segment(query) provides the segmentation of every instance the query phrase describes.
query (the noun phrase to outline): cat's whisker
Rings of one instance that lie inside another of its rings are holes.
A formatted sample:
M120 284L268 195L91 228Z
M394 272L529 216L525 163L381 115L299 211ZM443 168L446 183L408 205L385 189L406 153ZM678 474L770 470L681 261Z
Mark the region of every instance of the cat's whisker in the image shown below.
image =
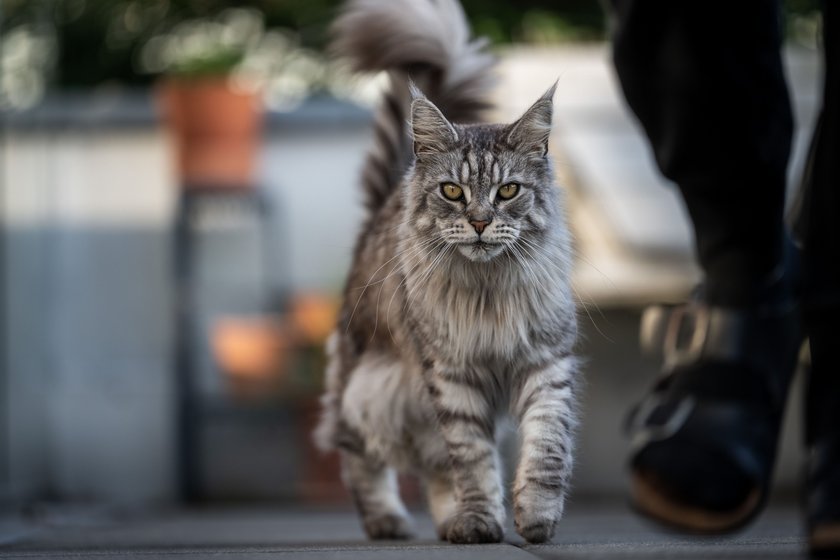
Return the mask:
M453 250L455 246L451 244L447 244L444 248L431 262L428 268L425 272L417 281L415 286L409 292L406 297L406 302L403 308L405 310L410 309L410 305L412 301L413 294L432 277L436 268L444 261L445 256Z
M390 259L374 273L374 275L384 266L393 261L401 257L404 257L406 253L417 253L425 247L429 246L440 240L439 238L432 238L421 242L419 245L407 248L400 252ZM384 277L378 280L370 282L364 286L354 288L354 290L363 289L372 285L381 284L400 269L396 264L389 273Z
M591 268L601 275L610 285L614 289L616 293L620 293L620 290L611 278L601 270L589 259L580 252L576 250L572 247L568 247L564 244L547 239L540 242L545 245L555 247L562 250L563 254L559 256L563 264L567 266L571 269L577 262L583 263Z
M418 237L421 242L417 245L409 247L401 251L398 251L393 257L389 259L373 272L368 280L368 282L362 286L351 288L351 291L359 290L363 290L372 285L380 282L385 279L374 281L372 280L380 270L395 260L401 257L405 252L417 250L418 248L422 248L423 246L431 244L438 240L438 238L429 238L427 239ZM411 242L417 239L409 239Z
M346 326L345 332L348 332L357 309L364 296L367 289L372 285L385 281L395 271L393 270L384 278L373 283L372 280L380 270L388 264L402 256L405 252L412 251L420 251L426 246L434 243L438 238L432 238L422 242L417 246L409 248L397 253L396 255L384 263L369 277L368 281L363 287L357 288L362 290L357 299ZM396 265L394 269L398 268Z
M418 254L417 262L411 266L409 270L403 272L404 276L403 278L394 290L385 313L386 317L390 317L390 310L394 299L399 292L401 286L403 286L407 280L410 274L422 264L423 260L423 252L422 247ZM445 240L439 240L439 243L432 246L430 250L436 250L441 245L445 243ZM391 327L390 322L388 323L389 333L393 342L396 344Z
M538 276L531 267L527 259L520 250L521 247L511 246L514 252L519 258L519 262L526 272L526 277L537 287L541 290L543 294L549 294L551 293L542 283Z
M444 254L449 245L448 243L444 242L443 244L435 246L433 250L438 250L441 246L445 246L444 250L428 259L427 260L427 267L418 277L416 281L417 283L415 287L421 285L424 278L432 271L437 260L439 258ZM403 310L405 310L411 296L411 292L410 290L406 297L406 301L403 306ZM408 280L408 275L406 275L406 280ZM432 251L428 254L431 255ZM406 281L405 285L407 285Z
M586 301L581 296L574 284L570 282L569 286L574 293L578 304L583 308L593 326L600 335L610 342L614 342L614 340L603 332L590 312ZM539 264L541 267L543 262L555 267L558 271L566 273L555 263L551 259L547 252L542 248L526 239L521 238L523 245L527 245L537 252L541 253L544 258L539 260ZM594 306L602 318L606 320L605 316L598 305L593 303Z
M430 247L430 245L424 245L417 248L417 250L404 261L410 264L413 259L418 261L412 266L409 271L404 271L406 278L422 261L422 249ZM374 338L378 327L379 317L379 309L382 290L384 286L384 282L380 287L377 297L377 302L374 327L373 331L371 335L371 341ZM446 241L435 239L438 243L433 246L430 250L434 250ZM393 272L388 276L390 276L400 271L402 267L398 265ZM390 304L389 307L386 311L386 318L390 312ZM398 290L399 286L394 291L394 295L395 295ZM389 333L390 329L390 322L389 325ZM392 338L393 340L393 334L391 333ZM394 296L392 295L392 301Z
M386 279L401 271L402 266L397 265L386 278L382 279L377 296L375 319L374 327L371 334L370 341L374 340L378 328L379 318L379 311L382 292L385 286L385 281ZM412 260L417 259L418 263L421 259L422 250L426 245L419 247L408 256L401 260L401 263L411 263ZM401 254L407 253L409 251L407 250Z

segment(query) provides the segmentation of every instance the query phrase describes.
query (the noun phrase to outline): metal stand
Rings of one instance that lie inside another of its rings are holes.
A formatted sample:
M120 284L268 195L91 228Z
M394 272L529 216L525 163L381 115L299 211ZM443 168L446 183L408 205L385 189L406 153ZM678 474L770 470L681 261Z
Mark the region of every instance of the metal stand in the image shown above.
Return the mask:
M262 280L267 299L267 311L279 311L283 300L282 286L286 285L273 263L281 260L277 232L273 231L272 208L260 189L249 188L227 189L190 187L182 189L177 211L174 233L174 259L177 339L174 359L176 394L178 458L177 477L181 496L184 501L193 502L202 500L206 493L202 464L202 426L206 408L198 382L198 355L194 343L200 334L197 316L196 286L197 274L195 263L197 241L204 232L225 227L232 221L259 219L262 250Z

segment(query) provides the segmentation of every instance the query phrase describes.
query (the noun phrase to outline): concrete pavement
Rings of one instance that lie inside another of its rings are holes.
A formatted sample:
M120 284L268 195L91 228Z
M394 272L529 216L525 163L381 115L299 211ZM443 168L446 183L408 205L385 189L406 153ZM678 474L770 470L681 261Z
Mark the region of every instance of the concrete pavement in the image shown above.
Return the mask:
M276 558L331 559L440 559L459 558L489 560L502 559L674 558L710 559L731 558L804 558L804 544L795 508L776 507L765 513L751 529L736 537L692 539L663 533L637 518L621 505L592 505L573 502L551 545L528 546L508 527L506 543L496 545L458 546L436 541L430 520L423 514L417 516L418 541L371 543L365 540L354 513L347 511L300 511L289 509L222 509L172 511L152 516L136 515L97 515L46 513L39 520L27 522L27 530L0 546L0 557L22 559L94 558L98 559L219 558L225 560Z

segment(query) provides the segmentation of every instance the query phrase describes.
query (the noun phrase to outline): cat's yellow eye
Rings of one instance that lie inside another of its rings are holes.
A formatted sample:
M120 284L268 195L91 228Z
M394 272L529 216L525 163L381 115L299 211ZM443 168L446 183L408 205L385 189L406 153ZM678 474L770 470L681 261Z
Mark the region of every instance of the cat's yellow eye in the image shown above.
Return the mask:
M455 201L461 199L463 195L463 189L459 186L452 183L445 183L441 185L441 189L442 193L447 199Z
M499 188L497 195L499 198L507 200L512 198L518 193L519 189L519 185L516 183L508 183Z

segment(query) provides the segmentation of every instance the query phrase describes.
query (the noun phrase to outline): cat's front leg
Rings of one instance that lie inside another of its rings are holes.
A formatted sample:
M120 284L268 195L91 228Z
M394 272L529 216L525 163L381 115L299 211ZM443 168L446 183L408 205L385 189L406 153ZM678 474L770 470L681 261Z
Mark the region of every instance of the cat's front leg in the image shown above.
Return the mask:
M495 412L487 389L474 378L451 371L442 370L432 374L428 386L437 414L440 429L446 444L451 466L451 477L455 494L455 511L440 529L440 534L452 543L477 543L500 542L503 536L504 508L499 462L495 439Z
M519 421L522 446L513 489L514 514L515 528L520 535L529 542L536 543L548 541L553 536L556 524L562 516L565 498L572 473L574 433L576 418L573 396L573 391L576 369L576 360L571 356L561 358L546 366L537 368L523 375L520 386L512 401L513 412Z

